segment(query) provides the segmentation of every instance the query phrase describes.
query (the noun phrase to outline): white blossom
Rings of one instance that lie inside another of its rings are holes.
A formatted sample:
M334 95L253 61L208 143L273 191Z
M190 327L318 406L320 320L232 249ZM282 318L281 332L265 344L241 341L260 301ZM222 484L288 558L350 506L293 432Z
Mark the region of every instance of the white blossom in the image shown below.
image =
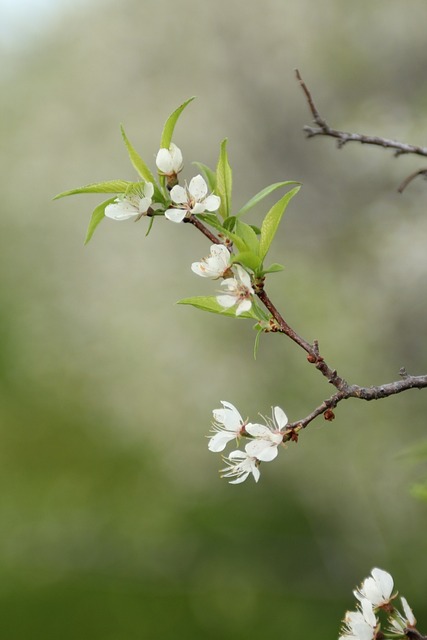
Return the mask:
M193 178L185 188L179 185L175 185L170 192L171 199L175 206L165 211L165 216L170 220L174 222L182 222L186 215L195 214L201 214L205 212L211 212L215 211L219 208L221 201L219 197L215 195L208 195L208 187L203 177L199 174Z
M396 610L390 615L389 619L391 626L389 630L392 633L401 636L405 636L405 629L409 627L415 627L416 623L416 619L407 601L404 597L401 597L401 601L404 612L404 617L400 612Z
M217 301L223 308L230 308L237 304L236 316L238 316L245 312L250 310L252 303L251 297L255 293L251 285L251 280L249 275L240 265L236 265L237 273L236 277L224 279L221 283L225 290L225 293L216 296Z
M251 456L245 451L235 450L230 453L228 457L224 457L224 461L229 465L221 470L222 477L227 478L237 478L234 480L230 480L230 484L238 484L244 482L251 473L257 483L260 477L259 462L255 457Z
M200 276L215 279L222 277L230 268L230 253L225 245L221 244L215 244L211 246L210 255L199 262L192 263L191 268L193 272Z
M154 193L154 185L149 182L144 182L134 187L128 194L119 196L114 203L107 205L104 212L106 217L119 221L127 220L131 218L137 219L146 213L152 202L152 197Z
M356 611L347 611L344 620L344 625L342 629L342 634L339 638L339 640L374 640L378 621L373 610L372 603L368 600L363 598L360 602L360 609Z
M209 450L215 452L223 451L226 446L231 440L239 438L245 427L245 423L237 409L230 403L225 401L221 401L223 408L213 410L214 423L212 430L216 434L210 438L208 445Z
M167 176L173 176L179 173L183 168L183 158L181 150L172 142L168 148L160 148L156 157L156 165L160 173Z
M394 582L392 576L387 572L378 568L374 568L371 572L371 577L366 578L360 587L354 591L354 594L358 600L367 599L375 607L380 607L389 603L392 598L392 594Z
M248 423L245 427L245 431L255 438L245 446L246 452L261 461L271 461L277 457L278 453L278 447L283 441L283 430L288 423L288 419L285 413L280 407L276 406L273 410L273 420L266 419L267 424Z

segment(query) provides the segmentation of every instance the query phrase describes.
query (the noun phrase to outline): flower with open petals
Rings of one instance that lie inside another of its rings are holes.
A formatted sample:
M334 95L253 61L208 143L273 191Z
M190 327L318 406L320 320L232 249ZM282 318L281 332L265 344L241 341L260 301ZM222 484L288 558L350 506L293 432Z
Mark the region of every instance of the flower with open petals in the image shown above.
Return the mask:
M191 268L193 272L200 276L215 279L223 277L226 272L230 270L230 253L224 244L215 244L211 246L210 255L199 262L192 263Z
M230 480L230 484L238 484L244 482L251 473L257 483L260 477L259 462L255 457L251 456L246 452L238 450L235 450L230 453L228 457L224 457L224 461L229 465L221 470L222 477L227 478L237 478L234 480Z
M354 591L354 594L358 600L367 599L375 607L380 607L388 604L393 597L392 594L394 582L392 576L387 572L378 568L374 568L371 572L371 577L366 578L362 584L361 587Z
M106 217L119 221L127 220L133 218L138 219L146 213L152 202L152 198L154 193L154 185L148 181L137 185L129 192L125 195L119 196L114 203L107 205L104 212Z
M245 449L247 453L255 457L261 461L271 461L277 457L278 453L278 447L283 441L283 430L288 422L288 419L285 413L281 408L276 406L273 410L273 420L267 419L267 425L248 423L245 427L246 432L255 438L246 445Z
M165 215L168 219L174 222L181 222L187 215L196 214L201 214L207 212L214 212L219 208L221 201L219 197L215 195L208 195L208 188L206 183L201 175L196 175L185 188L179 185L175 185L170 192L170 196L172 201L175 206L166 210Z
M170 177L176 176L183 168L183 158L181 150L172 142L168 148L160 148L156 157L156 165L160 174Z
M344 625L342 630L342 634L339 638L339 640L372 640L375 638L378 621L373 610L372 603L365 599L360 600L360 609L357 611L348 611L345 616L344 621Z
M251 283L250 275L239 265L236 265L237 273L236 277L224 279L221 283L225 290L225 293L216 296L217 301L223 308L230 308L237 304L236 315L237 316L241 315L242 313L250 310L252 303L252 296L254 293Z
M213 410L214 423L213 428L215 435L210 438L208 446L209 450L215 452L223 451L226 446L231 440L239 438L245 427L245 423L237 409L231 403L224 401L220 401L224 408Z

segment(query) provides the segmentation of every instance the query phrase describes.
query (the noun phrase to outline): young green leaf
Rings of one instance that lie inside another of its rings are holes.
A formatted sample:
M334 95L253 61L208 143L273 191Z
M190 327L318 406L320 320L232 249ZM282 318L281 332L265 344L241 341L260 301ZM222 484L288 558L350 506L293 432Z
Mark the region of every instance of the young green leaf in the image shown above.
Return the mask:
M235 318L248 318L257 319L257 317L252 310L252 309L237 316L234 308L230 309L225 309L217 302L216 297L196 296L197 297L185 298L177 302L179 303L177 304L190 305L198 309L213 313Z
M259 345L260 337L263 332L263 330L258 323L254 326L254 327L257 332L254 344L254 348L253 352L254 360L256 360L257 354L259 347Z
M264 219L261 227L260 250L260 255L263 261L267 254L272 241L277 231L280 221L285 210L291 199L297 194L300 189L299 185L283 196L269 211Z
M93 235L95 230L105 216L105 209L107 206L115 201L115 198L110 198L99 205L95 208L92 214L87 231L86 237L84 243L85 245L89 242Z
M112 180L104 182L89 184L78 188L63 192L57 195L53 198L54 200L71 195L83 193L125 193L128 188L132 183L124 180Z
M278 263L274 263L269 267L267 268L262 271L263 274L280 272L280 271L284 270L285 267L282 265Z
M219 209L219 213L224 220L230 215L231 207L232 183L232 171L228 161L227 148L227 139L224 139L221 144L220 151L216 172L216 193L221 199L221 204Z
M215 172L211 170L208 166L200 162L193 162L192 164L196 165L203 174L209 187L210 191L215 191L216 187L216 176Z
M249 251L246 251L233 255L231 259L231 263L237 263L248 268L253 271L257 271L261 264L261 260L259 256Z
M245 223L237 219L235 228L235 232L244 242L248 250L257 256L259 252L260 243L256 234L252 227Z
M259 192L248 201L238 212L235 216L240 216L244 215L244 214L277 189L291 184L300 184L295 181L283 181L285 182L280 182L270 185Z
M155 186L155 179L153 175L148 167L141 157L132 145L127 137L124 129L121 124L121 130L122 136L130 158L131 162L133 166L137 172L145 181L153 183Z
M171 143L174 130L176 124L182 112L188 104L194 100L196 96L193 96L182 104L170 115L165 124L162 132L160 144L160 148L166 148L168 149Z

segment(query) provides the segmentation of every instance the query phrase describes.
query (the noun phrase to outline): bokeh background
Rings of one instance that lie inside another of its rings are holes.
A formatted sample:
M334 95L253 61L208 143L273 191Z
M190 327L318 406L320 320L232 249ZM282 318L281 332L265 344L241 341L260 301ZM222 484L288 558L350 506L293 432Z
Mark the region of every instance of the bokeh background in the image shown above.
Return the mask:
M185 0L134 0L85 2L0 0L1 260L0 321L0 636L8 640L138 640L142 638L241 639L308 636L336 639L343 611L354 606L351 590L377 565L391 572L426 630L426 506L410 488L426 476L425 463L416 456L425 438L427 395L416 390L378 403L347 402L339 406L333 424L318 420L272 464L263 466L261 481L232 487L218 477L219 459L206 446L212 410L228 399L252 419L279 403L293 420L306 415L332 392L294 344L276 335L263 336L256 363L252 355L254 333L250 321L234 321L174 305L182 297L214 292L215 284L195 277L188 265L208 253L209 244L190 227L160 221L145 239L146 224L103 222L88 247L82 246L90 214L102 197L84 195L52 203L54 194L95 180L135 178L120 137L119 122L152 168L163 123L171 111L190 95L199 96L181 118L174 137L187 159L185 178L194 175L193 159L215 166L220 141L227 135L235 185L234 202L238 207L267 184L286 179L300 180L304 187L291 204L272 248L272 261L284 262L287 270L270 278L268 290L288 321L308 340L319 339L324 358L351 382L366 385L395 380L402 365L411 373L426 373L426 184L419 179L400 196L395 188L423 160L350 145L339 151L330 139L306 140L301 128L311 119L293 70L298 66L323 113L334 126L424 144L427 136L427 54L425 30L427 6L424 0L295 1ZM248 219L257 225L266 209L262 208Z

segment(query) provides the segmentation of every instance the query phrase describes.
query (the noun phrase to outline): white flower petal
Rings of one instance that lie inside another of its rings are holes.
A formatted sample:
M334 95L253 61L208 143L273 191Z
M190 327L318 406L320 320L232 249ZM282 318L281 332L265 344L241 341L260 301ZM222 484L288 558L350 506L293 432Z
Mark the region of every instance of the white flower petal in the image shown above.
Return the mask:
M276 424L279 430L283 430L287 424L288 423L288 419L286 414L280 407L276 406L273 410L273 413Z
M237 273L239 278L244 285L253 293L250 276L249 275L240 265L236 265Z
M205 198L203 202L205 210L209 212L213 212L215 211L220 207L221 201L220 197L212 194Z
M234 306L236 301L234 297L226 294L223 295L218 295L217 294L216 299L218 303L221 306L225 308L230 308Z
M188 189L191 195L195 200L199 202L204 199L208 192L208 188L206 183L203 177L199 174L191 179Z
M125 200L119 200L118 202L107 205L104 211L105 216L111 219L118 221L123 221L135 217L139 215L139 210L134 207L131 203Z
M183 209L167 209L165 212L165 217L170 220L174 222L179 223L184 219L186 215L186 211Z
M267 438L272 433L268 426L260 424L254 423L249 423L245 426L245 430L251 435L255 437L262 438Z
M236 434L230 432L222 431L217 433L210 438L208 445L208 449L213 452L219 452L223 451L228 443L229 442L236 439Z
M152 199L152 198L154 194L154 184L150 182L147 182L144 187L144 194L146 198L148 198Z
M175 203L178 204L187 204L188 199L186 190L181 186L179 185L175 185L172 189L170 193L171 200Z
M196 202L192 208L191 207L191 212L194 214L201 214L205 212L205 207L203 203Z
M401 601L405 616L407 622L409 626L415 626L416 624L416 620L412 610L409 605L406 599L402 595L401 600Z
M236 310L236 316L238 316L245 312L249 311L251 308L252 304L251 300L243 300L238 306Z
M382 595L388 600L392 594L394 583L392 576L387 572L378 568L374 568L371 572L372 576L378 584Z
M158 152L156 158L156 165L159 170L163 173L167 175L172 173L172 157L170 151L166 148L161 148Z
M252 457L254 457L261 461L267 462L273 460L277 457L278 453L278 449L276 445L273 445L271 441L263 440L255 440L248 443L245 448L246 452Z

